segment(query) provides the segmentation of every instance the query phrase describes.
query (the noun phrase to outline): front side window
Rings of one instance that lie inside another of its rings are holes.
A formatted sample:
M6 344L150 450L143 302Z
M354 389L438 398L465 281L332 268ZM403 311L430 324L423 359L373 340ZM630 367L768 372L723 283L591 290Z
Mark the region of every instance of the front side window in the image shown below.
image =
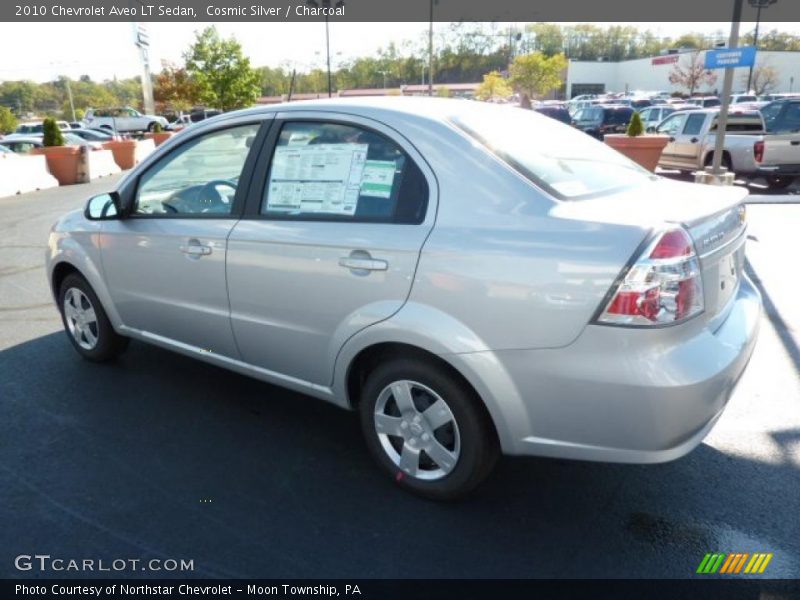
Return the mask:
M704 123L706 118L704 114L697 113L688 116L686 123L683 129L683 134L688 135L695 135L699 134L702 129Z
M244 164L260 125L250 124L209 133L178 147L142 175L138 187L134 214L170 216L229 215L232 210L234 198Z
M376 132L354 126L328 122L306 121L284 124L274 149L260 213L275 219L361 221L408 223L422 223L429 198L427 182L417 166L396 143Z
M657 132L672 136L674 136L681 128L686 118L686 115L680 114L673 114L661 123L657 128Z

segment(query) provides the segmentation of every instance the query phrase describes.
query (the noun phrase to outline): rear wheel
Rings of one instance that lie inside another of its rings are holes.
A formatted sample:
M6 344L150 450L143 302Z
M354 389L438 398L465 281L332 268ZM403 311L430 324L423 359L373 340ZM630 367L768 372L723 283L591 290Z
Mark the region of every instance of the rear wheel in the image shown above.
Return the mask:
M769 188L775 190L782 190L787 188L793 184L795 180L795 177L781 176L771 176L766 178L767 183Z
M723 154L721 164L727 171L732 172L732 166L730 158L728 154ZM713 165L713 160L714 152L710 152L706 157L704 162L704 166L709 167Z
M114 330L97 296L87 281L76 273L65 276L59 291L59 306L65 330L73 346L81 356L91 361L100 362L114 359L128 347L129 339L118 334Z
M395 359L378 367L368 376L362 391L360 409L361 425L370 452L387 473L402 487L424 497L441 500L458 498L472 490L488 476L499 455L499 447L491 425L474 392L445 369L414 359Z

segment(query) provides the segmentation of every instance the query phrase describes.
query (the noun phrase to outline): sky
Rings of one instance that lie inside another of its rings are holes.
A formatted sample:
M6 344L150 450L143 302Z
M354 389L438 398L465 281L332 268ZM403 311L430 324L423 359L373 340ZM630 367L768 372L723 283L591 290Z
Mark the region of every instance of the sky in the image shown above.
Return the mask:
M85 74L96 80L131 77L140 73L138 52L133 43L132 23L0 23L0 38L5 49L0 56L0 81L24 79L47 82L63 74L74 79ZM294 66L301 70L324 66L325 36L324 23L297 22L291 23L216 23L223 36L235 35L254 66ZM417 41L427 33L428 23L374 23L330 22L330 39L333 67L340 62L360 56L370 56L393 40L398 45L405 41ZM151 41L150 58L152 72L160 71L163 60L182 64L182 54L191 43L195 32L212 23L161 23L147 23ZM630 23L664 37L676 37L688 32L714 33L719 30L729 31L730 23ZM774 23L762 22L761 31L775 29L800 34L800 23ZM34 43L38 39L64 39L55 57L49 44ZM753 24L741 23L741 32L752 30ZM445 30L448 24L438 23L435 28ZM24 52L8 52L15 48L24 48Z

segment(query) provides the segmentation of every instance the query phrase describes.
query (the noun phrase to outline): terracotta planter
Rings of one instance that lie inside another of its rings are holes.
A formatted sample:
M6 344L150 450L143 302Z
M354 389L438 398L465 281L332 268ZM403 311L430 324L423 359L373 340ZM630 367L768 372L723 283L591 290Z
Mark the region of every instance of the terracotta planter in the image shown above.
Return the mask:
M111 141L103 143L103 147L112 151L115 161L120 168L124 170L130 169L134 167L136 163L136 154L137 142L134 140L121 140L117 141Z
M156 146L158 146L173 136L173 133L168 131L164 131L160 132L152 132L152 138Z
M669 141L669 137L665 135L645 135L634 137L627 136L626 134L608 134L604 136L604 142L608 145L626 156L643 167L654 172L660 158L662 151Z
M56 146L36 148L31 151L32 154L40 154L45 156L48 169L53 176L57 179L60 185L68 185L78 183L80 152L80 147L73 145L67 145L65 146Z

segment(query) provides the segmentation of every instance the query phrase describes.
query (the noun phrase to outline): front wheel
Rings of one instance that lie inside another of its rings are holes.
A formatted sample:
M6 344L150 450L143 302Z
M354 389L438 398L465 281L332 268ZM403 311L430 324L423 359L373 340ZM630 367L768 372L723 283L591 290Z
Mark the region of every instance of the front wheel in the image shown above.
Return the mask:
M424 497L440 500L456 499L471 491L489 475L499 455L499 448L493 428L475 393L461 381L443 368L416 359L395 359L377 367L367 378L361 395L360 414L362 429L370 452L387 473L402 487Z
M151 133L155 131L156 123L154 122L150 122L147 127L147 131Z
M82 357L95 362L102 362L114 359L126 349L130 339L122 336L115 332L100 302L91 286L82 276L73 273L65 277L60 287L58 304L65 330L73 346Z

